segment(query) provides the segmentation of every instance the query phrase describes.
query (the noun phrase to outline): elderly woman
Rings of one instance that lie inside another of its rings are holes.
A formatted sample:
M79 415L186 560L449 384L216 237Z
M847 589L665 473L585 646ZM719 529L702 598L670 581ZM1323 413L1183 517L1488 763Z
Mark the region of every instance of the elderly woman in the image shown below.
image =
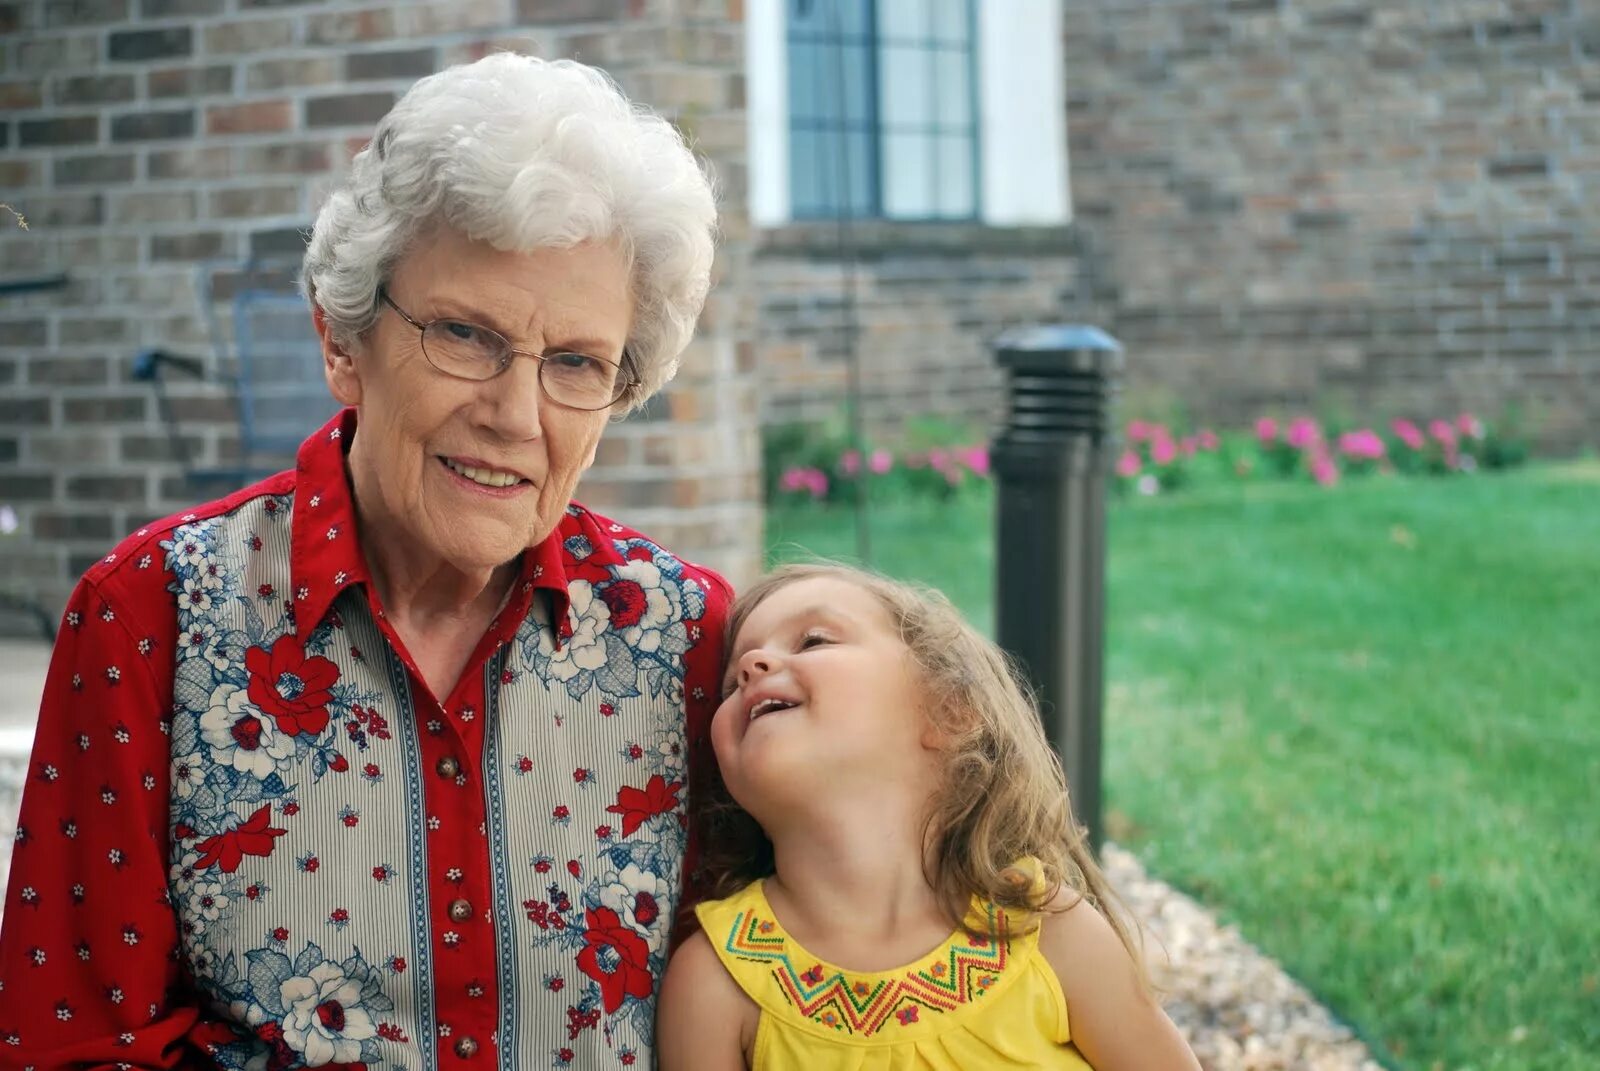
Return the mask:
M499 55L422 80L393 108L317 220L303 269L331 393L347 408L302 446L295 469L135 533L84 577L71 600L46 687L0 943L0 1063L44 1068L71 1065L274 1069L361 1064L411 1068L650 1066L654 986L663 967L686 859L685 756L711 714L728 589L722 580L571 499L610 418L644 401L670 378L707 294L715 213L711 188L679 136L661 119L633 108L599 72L578 65Z

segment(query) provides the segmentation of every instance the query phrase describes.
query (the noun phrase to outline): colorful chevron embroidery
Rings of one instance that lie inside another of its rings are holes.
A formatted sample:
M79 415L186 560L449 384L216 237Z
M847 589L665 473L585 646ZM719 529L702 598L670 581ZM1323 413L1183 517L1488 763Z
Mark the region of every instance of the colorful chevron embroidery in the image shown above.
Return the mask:
M871 1037L886 1027L909 1028L937 1020L938 1016L974 1003L994 988L1009 959L1010 941L1004 938L1006 922L1004 911L988 906L988 937L960 933L937 952L896 978L879 975L855 975L811 961L795 962L785 934L775 921L747 908L736 915L724 946L727 952L747 961L767 964L779 990L800 1015L822 1026L850 1036Z

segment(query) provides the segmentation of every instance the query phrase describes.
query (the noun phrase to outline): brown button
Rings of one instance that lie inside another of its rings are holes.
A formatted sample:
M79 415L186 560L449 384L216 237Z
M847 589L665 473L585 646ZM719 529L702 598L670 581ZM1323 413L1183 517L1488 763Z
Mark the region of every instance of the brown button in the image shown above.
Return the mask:
M457 1056L463 1059L472 1058L479 1050L479 1046L475 1039L468 1037L461 1037L454 1042L454 1051Z
M453 757L447 756L440 759L436 765L436 772L442 777L449 779L455 778L460 770L460 763Z
M448 908L449 917L456 922L465 922L471 919L473 915L473 907L467 899L458 899L451 902Z

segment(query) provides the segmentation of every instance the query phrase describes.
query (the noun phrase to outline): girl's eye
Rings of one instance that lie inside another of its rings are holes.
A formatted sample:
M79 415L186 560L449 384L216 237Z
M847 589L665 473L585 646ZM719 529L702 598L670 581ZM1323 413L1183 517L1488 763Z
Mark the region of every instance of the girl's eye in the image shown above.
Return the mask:
M819 633L812 632L804 635L800 641L798 649L803 651L829 642L826 636Z

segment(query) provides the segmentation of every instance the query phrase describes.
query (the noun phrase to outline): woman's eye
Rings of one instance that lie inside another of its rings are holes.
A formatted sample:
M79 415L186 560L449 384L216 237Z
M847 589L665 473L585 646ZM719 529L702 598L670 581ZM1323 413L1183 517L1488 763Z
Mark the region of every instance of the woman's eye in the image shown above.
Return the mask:
M483 330L474 324L452 321L443 321L435 326L445 335L454 341L465 342L472 342L481 341L484 334Z
M799 650L806 650L816 646L825 644L830 641L824 635L817 633L809 633L801 638L799 645Z

